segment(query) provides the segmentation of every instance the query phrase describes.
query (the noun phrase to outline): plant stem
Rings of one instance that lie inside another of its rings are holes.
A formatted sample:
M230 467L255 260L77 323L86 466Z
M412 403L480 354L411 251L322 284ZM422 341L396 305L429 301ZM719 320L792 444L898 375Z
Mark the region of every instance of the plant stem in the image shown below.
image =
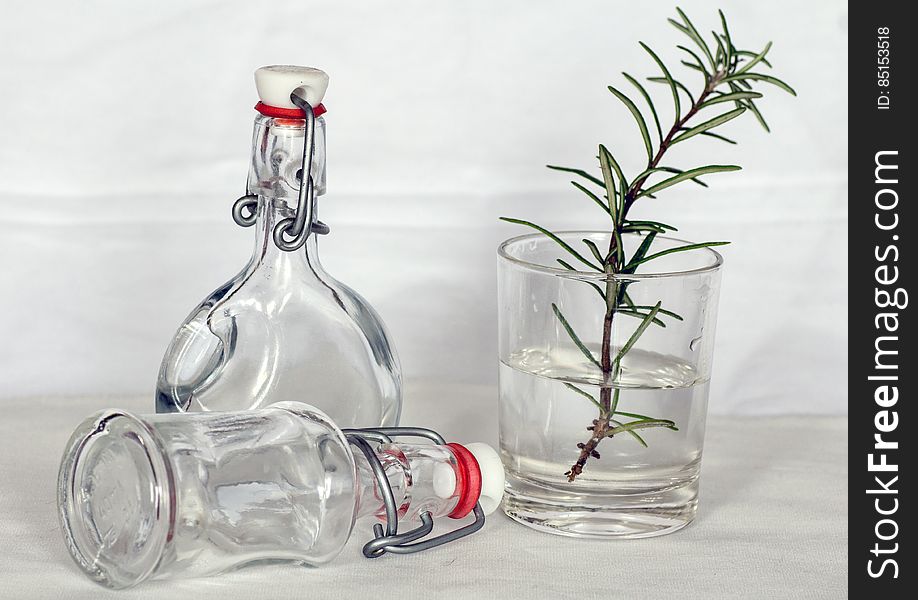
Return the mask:
M613 402L613 394L616 399L620 390L610 387L616 375L613 371L611 355L612 327L616 307L621 301L624 295L624 286L620 286L618 282L611 280L606 282L606 310L604 315L600 365L603 375L603 385L600 391L600 405L599 418L593 421L593 425L588 429L592 431L590 439L578 445L580 449L580 456L567 473L568 481L573 482L582 472L589 458L598 456L596 448L607 435L607 431L611 425L611 419L614 413ZM610 262L607 256L607 273L615 273L615 240L614 235L610 247L609 256L613 257Z
M589 459L599 457L597 447L608 435L608 431L615 426L612 422L621 390L613 387L620 370L620 361L612 362L612 326L617 307L623 302L626 285L611 278L606 284L606 310L604 316L600 366L603 376L603 385L600 391L599 416L587 429L592 432L589 439L576 445L580 450L578 458L566 474L569 482L573 482L582 472ZM656 168L671 145L673 139L699 110L702 104L726 75L726 71L718 70L708 81L704 89L684 116L677 115L673 126L662 140L655 155L648 161L647 170ZM611 276L618 274L621 266L616 259L618 253L617 240L621 239L622 229L630 211L650 173L633 181L623 197L621 214L614 224L618 234L611 236L608 253L603 264L605 272Z

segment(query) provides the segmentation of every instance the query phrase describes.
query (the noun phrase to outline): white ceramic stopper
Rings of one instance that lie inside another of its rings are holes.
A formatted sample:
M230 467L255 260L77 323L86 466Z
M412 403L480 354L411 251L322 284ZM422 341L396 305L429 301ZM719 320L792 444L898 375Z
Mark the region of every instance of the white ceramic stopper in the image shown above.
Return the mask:
M322 101L328 87L329 77L324 71L315 68L289 65L275 65L258 68L255 72L255 81L258 95L261 102L270 106L290 109L298 107L290 101L290 94L297 88L304 88L306 92L305 96L311 107L317 107Z
M502 462L496 450L487 444L481 443L462 444L475 458L479 465L482 479L482 487L479 502L484 513L488 515L494 512L499 506L504 492L505 480L505 474Z

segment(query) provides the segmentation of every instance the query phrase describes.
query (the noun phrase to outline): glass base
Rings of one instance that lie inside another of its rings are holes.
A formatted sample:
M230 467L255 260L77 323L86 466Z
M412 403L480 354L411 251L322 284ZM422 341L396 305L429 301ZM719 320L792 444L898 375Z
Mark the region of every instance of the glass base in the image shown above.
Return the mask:
M631 539L660 536L678 531L693 521L697 508L698 478L682 485L636 491L632 489L623 496L612 491L582 490L576 486L562 487L529 480L509 474L502 509L512 519L539 531L572 537L614 539Z
M121 589L133 586L150 576L159 562L175 527L172 476L165 461L160 440L145 423L128 413L112 410L100 413L85 420L72 435L60 469L58 487L58 505L62 528L67 546L75 562L92 579L105 587Z

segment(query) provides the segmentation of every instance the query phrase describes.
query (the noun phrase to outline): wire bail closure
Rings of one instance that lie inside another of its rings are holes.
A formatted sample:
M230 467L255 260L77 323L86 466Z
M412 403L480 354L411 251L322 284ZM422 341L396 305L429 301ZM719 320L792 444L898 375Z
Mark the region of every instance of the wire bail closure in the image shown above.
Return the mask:
M445 441L437 432L425 428L403 427L383 427L377 428L343 429L347 442L360 450L366 458L376 479L386 511L386 527L379 523L373 524L374 539L364 545L363 553L366 558L377 558L388 552L396 554L412 554L433 548L465 537L481 529L485 522L485 514L477 501L473 510L475 522L443 534L419 542L433 530L433 519L429 511L420 513L421 525L413 530L403 533L398 532L398 511L391 485L385 474L384 468L369 441L380 443L391 443L391 438L401 436L422 437L440 445L445 445Z
M315 195L312 168L315 144L315 114L313 108L305 98L305 89L297 88L290 95L291 101L304 112L305 134L302 164L297 176L300 181L297 206L294 216L280 220L276 225L273 232L273 240L280 250L291 252L300 249L306 242L311 232L323 235L329 233L329 227L315 218ZM255 224L258 199L257 195L247 194L236 200L233 205L232 214L234 221L240 226L249 227Z

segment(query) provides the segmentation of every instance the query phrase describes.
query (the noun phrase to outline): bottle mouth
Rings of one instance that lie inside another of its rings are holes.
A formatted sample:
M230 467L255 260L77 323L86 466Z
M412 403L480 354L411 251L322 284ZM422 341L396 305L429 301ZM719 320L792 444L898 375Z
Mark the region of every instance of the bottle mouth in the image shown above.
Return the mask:
M128 413L117 411L105 411L85 420L72 435L61 466L58 483L58 502L63 533L72 558L91 579L104 586L117 589L133 586L150 576L158 564L173 530L174 500L172 478L162 453L162 447L154 433L143 421Z

